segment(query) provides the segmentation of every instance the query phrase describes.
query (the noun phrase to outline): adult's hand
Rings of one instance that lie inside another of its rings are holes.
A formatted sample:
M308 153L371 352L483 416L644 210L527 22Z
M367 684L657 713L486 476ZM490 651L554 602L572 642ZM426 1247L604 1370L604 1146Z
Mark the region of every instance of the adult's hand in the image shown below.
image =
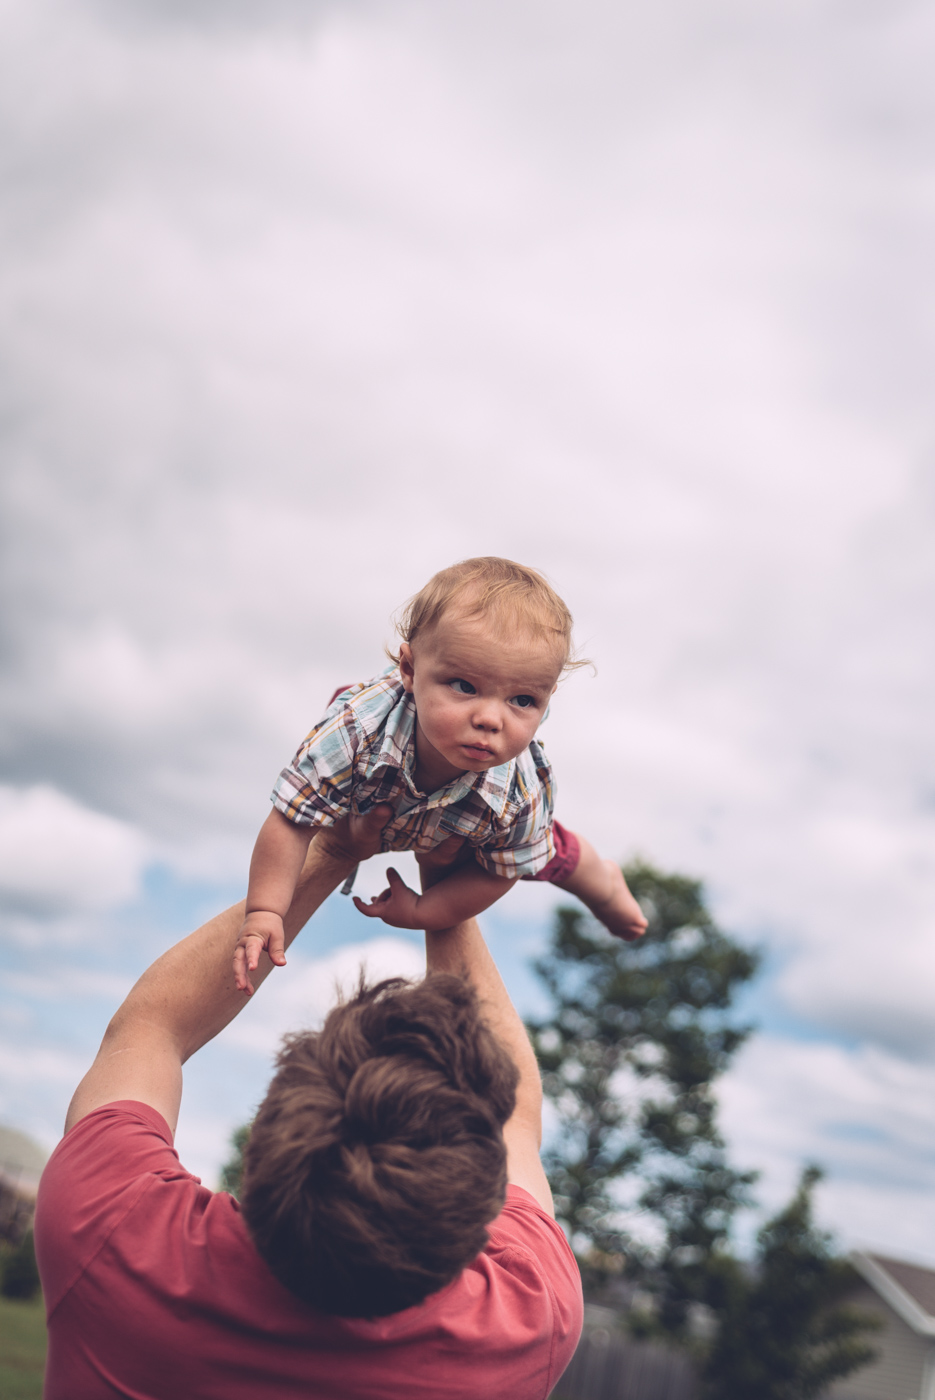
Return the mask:
M381 851L381 831L394 814L392 807L387 804L379 804L364 815L353 815L319 831L313 844L319 847L321 852L336 861L348 863L351 867Z

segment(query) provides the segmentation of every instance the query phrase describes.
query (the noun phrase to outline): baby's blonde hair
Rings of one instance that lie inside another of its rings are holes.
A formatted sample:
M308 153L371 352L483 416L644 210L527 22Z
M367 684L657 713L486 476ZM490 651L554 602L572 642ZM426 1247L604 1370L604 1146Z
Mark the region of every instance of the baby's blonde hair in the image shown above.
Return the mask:
M412 645L419 635L436 626L446 613L455 608L465 617L487 616L506 634L524 631L553 641L562 658L562 672L572 670L591 663L573 656L573 619L568 607L543 576L533 569L499 557L485 556L465 560L438 572L404 606L397 621L397 631L402 640ZM388 650L389 657L398 663L399 656Z

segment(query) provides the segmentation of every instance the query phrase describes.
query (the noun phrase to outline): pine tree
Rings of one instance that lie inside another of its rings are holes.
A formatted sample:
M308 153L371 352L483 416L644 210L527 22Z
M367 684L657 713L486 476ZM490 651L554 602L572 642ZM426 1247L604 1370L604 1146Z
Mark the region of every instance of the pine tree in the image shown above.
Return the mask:
M36 1261L33 1232L30 1228L16 1246L0 1259L0 1294L5 1297L19 1299L31 1299L39 1293L41 1285Z
M758 957L716 928L698 882L639 862L624 871L650 922L645 938L633 946L610 939L580 909L559 909L550 952L535 965L552 999L551 1015L528 1024L548 1096L557 1111L558 1133L545 1158L559 1219L566 1224L579 1257L586 1290L598 1297L614 1267L625 1261L627 1278L638 1284L649 1305L629 1314L630 1330L689 1348L698 1363L705 1400L811 1400L874 1357L865 1337L877 1320L845 1305L856 1276L812 1220L812 1194L821 1172L808 1168L791 1203L759 1231L755 1259L744 1263L731 1252L730 1228L737 1209L750 1204L755 1173L732 1168L718 1130L714 1084L750 1031L731 1016L732 1000L757 969ZM653 1229L634 1239L622 1225L621 1188L628 1188L628 1203Z
M738 945L714 924L699 882L637 862L624 872L649 921L646 936L634 945L610 938L579 908L559 909L551 951L534 965L552 999L552 1014L528 1025L543 1074L544 1091L557 1110L559 1132L545 1159L559 1218L565 1222L592 1286L613 1260L626 1253L634 1261L642 1251L620 1226L619 1183L640 1176L639 1209L655 1213L667 1234L677 1236L682 1266L681 1296L674 1287L661 1302L671 1333L683 1327L698 1290L693 1274L698 1261L725 1239L733 1211L746 1200L753 1174L736 1172L727 1164L717 1126L713 1084L750 1031L732 1020L730 1006L737 991L757 971L758 954Z
M848 1263L835 1255L830 1237L813 1225L812 1195L822 1173L815 1166L805 1169L792 1201L760 1230L752 1269L725 1259L708 1297L719 1323L702 1369L704 1400L809 1400L823 1394L834 1381L846 1376L875 1358L866 1336L881 1325L878 1318L847 1305L846 1300L857 1279Z
M242 1188L243 1168L243 1157L252 1126L252 1121L235 1129L230 1138L231 1155L221 1170L221 1190L230 1192L234 1197L239 1197Z

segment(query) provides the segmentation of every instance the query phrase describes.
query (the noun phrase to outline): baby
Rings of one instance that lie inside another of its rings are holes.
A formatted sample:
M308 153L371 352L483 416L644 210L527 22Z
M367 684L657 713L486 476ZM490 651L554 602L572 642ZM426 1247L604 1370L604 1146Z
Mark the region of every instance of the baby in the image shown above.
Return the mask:
M408 604L399 627L402 640L394 666L375 679L341 690L273 788L273 809L260 832L251 863L245 917L235 954L235 984L247 993L263 947L274 963L284 964L283 923L315 830L382 804L393 811L381 833L384 851L414 850L425 890L417 895L390 869L388 889L367 904L354 898L360 912L400 928L440 930L478 914L502 897L518 878L550 881L579 898L614 936L633 941L645 931L646 921L615 862L601 859L589 842L552 820L554 781L544 750L535 737L562 673L583 663L572 660L572 617L563 601L538 572L501 558L470 559L439 572Z

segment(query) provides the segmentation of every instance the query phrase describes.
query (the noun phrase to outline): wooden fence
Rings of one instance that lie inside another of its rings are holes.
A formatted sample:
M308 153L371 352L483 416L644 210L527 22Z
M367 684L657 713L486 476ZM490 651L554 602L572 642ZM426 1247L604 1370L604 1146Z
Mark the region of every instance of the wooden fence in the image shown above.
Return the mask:
M552 1394L552 1400L697 1400L699 1388L694 1371L686 1357L679 1351L629 1339L622 1333L602 1326L585 1330L570 1364Z

